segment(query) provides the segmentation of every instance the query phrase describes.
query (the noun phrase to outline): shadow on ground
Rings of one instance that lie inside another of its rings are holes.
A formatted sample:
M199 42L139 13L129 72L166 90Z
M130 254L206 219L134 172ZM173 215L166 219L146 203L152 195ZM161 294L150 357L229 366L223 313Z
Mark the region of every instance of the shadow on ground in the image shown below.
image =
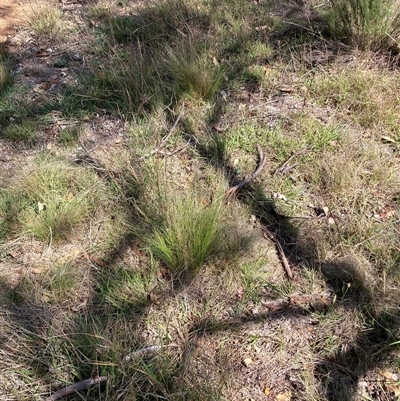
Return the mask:
M343 306L347 309L360 311L363 316L365 326L360 329L356 339L330 357L317 363L314 375L321 383L326 399L334 401L338 400L349 401L354 400L359 387L357 382L367 376L369 372L392 361L396 348L394 344L398 339L400 324L400 309L385 311L385 307L378 299L385 296L367 282L357 261L344 259L327 263L316 259L309 259L311 255L318 255L311 242L305 247L297 227L292 221L276 212L273 199L265 195L262 187L256 184L249 184L238 194L237 201L251 206L251 213L278 238L296 275L302 275L305 269L316 269L321 273L328 286L333 289L337 299L336 307ZM208 146L199 147L200 155L218 169L224 173L232 187L238 182L234 167L227 162L228 159L224 152L224 147L219 135L214 133L212 140L208 142ZM273 319L273 315L267 314L256 318L252 315L236 317L220 323L203 321L193 331L213 332L237 330L244 324L258 320ZM279 313L280 318L290 318L312 313L303 309L289 306ZM313 306L313 310L323 313L330 308L325 303ZM209 143L214 144L214 148L210 147ZM379 304L379 311L375 308Z

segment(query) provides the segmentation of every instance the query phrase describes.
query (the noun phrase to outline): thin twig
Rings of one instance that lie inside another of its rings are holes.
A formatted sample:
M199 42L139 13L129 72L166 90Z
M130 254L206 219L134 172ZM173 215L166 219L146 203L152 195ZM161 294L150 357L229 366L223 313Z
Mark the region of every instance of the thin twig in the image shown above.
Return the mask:
M247 177L236 185L230 188L225 194L228 197L232 195L238 191L238 190L251 181L261 172L264 167L266 163L266 157L263 153L262 149L258 144L257 147L259 154L259 164L257 168L251 175Z
M274 175L279 174L284 174L288 173L291 169L295 167L298 163L297 163L290 165L289 164L292 159L298 156L306 154L310 149L311 147L312 146L308 145L307 146L295 152L274 172Z
M52 229L53 228L49 227L50 235L50 239L49 244L45 252L42 254L41 259L50 251L52 245L53 237L52 233Z
M263 227L264 235L265 238L273 240L275 244L281 260L283 266L286 272L287 276L291 279L293 279L293 274L291 270L290 266L286 257L283 249L279 241L273 233L265 227Z
M179 114L173 125L167 135L166 135L161 139L160 143L154 150L149 153L142 156L139 160L142 160L153 155L157 153L160 153L162 148L164 147L170 137L175 131L180 120L183 115L184 109L184 103L183 103Z
M168 152L161 150L158 153L164 156L165 157L169 157L179 153L185 149L190 145L190 141L188 141L185 145L181 147L176 150L169 152Z
M188 37L187 36L184 32L177 28L173 25L167 22L168 27L169 26L177 32L184 37Z
M103 382L107 380L107 377L103 376L98 377L86 379L65 387L57 391L45 400L48 401L53 401L66 396L75 392L85 390L91 386L98 383Z

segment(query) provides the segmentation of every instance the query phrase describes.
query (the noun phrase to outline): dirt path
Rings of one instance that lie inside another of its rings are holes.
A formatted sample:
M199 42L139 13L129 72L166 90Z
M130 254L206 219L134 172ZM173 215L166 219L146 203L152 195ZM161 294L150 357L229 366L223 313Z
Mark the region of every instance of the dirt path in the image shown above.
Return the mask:
M18 27L26 23L24 16L26 16L26 13L31 4L26 1L10 0L0 0L0 41L4 41L8 39L10 34L11 35L14 33Z

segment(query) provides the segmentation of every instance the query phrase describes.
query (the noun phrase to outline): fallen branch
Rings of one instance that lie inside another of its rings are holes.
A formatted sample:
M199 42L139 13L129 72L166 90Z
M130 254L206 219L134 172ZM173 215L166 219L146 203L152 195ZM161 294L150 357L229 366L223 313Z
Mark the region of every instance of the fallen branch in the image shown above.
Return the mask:
M153 155L157 153L162 153L161 149L165 146L170 137L175 131L180 120L183 115L184 109L184 103L183 103L179 114L173 125L167 135L166 135L161 139L160 143L154 150L149 153L142 156L139 160L142 160Z
M279 241L274 234L265 227L263 227L263 233L265 238L270 239L274 242L280 257L283 266L286 272L287 276L291 279L293 279L293 274L291 270L290 266L286 257L283 249Z
M228 197L236 193L238 190L251 181L261 172L264 167L266 163L266 157L263 153L262 149L258 144L257 147L259 154L259 164L257 168L251 175L247 177L236 185L230 188L224 195Z
M103 376L98 376L100 377L86 379L65 387L57 391L45 400L48 401L53 401L66 396L75 392L85 390L91 386L98 383L103 382L107 380L107 377Z

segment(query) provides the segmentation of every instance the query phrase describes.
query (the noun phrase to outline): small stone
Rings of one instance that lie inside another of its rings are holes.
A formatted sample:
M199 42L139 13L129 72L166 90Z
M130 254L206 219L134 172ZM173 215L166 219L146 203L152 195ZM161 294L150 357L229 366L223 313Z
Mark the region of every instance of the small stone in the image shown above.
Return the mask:
M248 357L246 358L244 358L243 362L246 367L247 367L253 364L254 362L252 358Z

